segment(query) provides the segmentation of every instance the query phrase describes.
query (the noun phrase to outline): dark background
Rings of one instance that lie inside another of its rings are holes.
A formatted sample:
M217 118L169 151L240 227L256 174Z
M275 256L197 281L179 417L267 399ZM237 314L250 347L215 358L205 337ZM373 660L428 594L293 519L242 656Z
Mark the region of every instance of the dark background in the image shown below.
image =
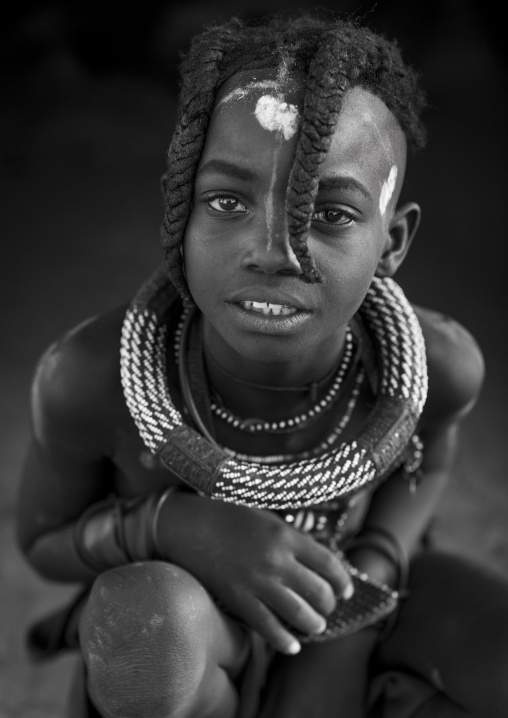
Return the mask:
M317 7L307 2L228 0L213 2L190 0L184 3L45 2L19 3L4 14L0 31L1 291L0 430L0 717L60 718L75 657L62 658L44 667L29 664L22 645L23 630L31 620L66 598L75 588L52 585L38 578L22 560L13 539L13 517L20 467L28 436L30 379L38 356L53 339L87 317L126 301L159 261L159 226L163 212L158 181L164 169L164 153L173 129L177 55L204 23L238 14L252 18L272 11ZM484 352L488 369L484 392L473 414L465 422L460 455L451 486L438 512L436 535L445 547L470 553L508 573L508 494L505 451L507 418L506 400L507 210L507 56L499 3L450 0L357 2L321 2L319 13L346 12L364 18L370 26L398 39L407 58L420 70L432 105L427 115L429 146L411 163L404 197L420 202L424 216L417 240L398 278L412 300L452 315L473 332Z

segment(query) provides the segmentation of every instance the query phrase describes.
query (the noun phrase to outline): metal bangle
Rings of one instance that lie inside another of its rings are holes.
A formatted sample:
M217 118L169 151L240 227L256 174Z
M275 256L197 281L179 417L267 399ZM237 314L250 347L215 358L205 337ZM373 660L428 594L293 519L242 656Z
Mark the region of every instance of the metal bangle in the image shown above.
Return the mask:
M347 550L353 550L357 548L369 548L383 555L396 567L397 577L396 589L402 598L406 590L409 570L409 563L407 554L400 543L391 532L381 527L367 526L362 533L352 539L347 545Z
M157 558L163 558L161 551L159 550L157 538L157 528L162 508L168 498L178 489L175 485L162 491L158 498L153 511L150 528L150 535L154 556Z
M73 530L72 538L76 556L84 567L91 571L96 575L111 567L106 565L101 561L96 559L91 552L86 549L84 539L84 533L87 522L92 516L105 507L109 508L113 505L113 501L106 499L90 506L83 512L75 524Z

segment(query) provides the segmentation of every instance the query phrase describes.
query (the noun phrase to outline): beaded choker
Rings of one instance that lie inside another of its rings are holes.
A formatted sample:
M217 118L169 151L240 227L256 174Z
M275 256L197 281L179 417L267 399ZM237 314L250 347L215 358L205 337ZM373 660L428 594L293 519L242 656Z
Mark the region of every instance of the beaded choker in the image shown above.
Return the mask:
M122 329L121 350L121 375L123 390L129 410L147 447L177 476L205 495L237 503L271 509L285 509L319 504L339 497L346 498L379 481L396 465L401 463L405 449L414 432L426 399L427 381L425 346L418 320L402 291L393 280L374 278L359 312L372 339L377 357L379 376L379 390L374 408L355 440L344 442L318 456L282 464L265 464L231 456L227 451L186 424L170 397L166 377L165 354L168 313L175 293L162 269L141 288L127 312Z
M258 432L273 433L286 433L302 429L320 418L323 412L331 408L337 399L346 373L350 366L353 353L353 342L351 330L348 328L345 341L345 347L342 359L336 372L332 385L324 398L320 401L315 403L313 407L304 413L282 420L272 422L253 418L241 419L220 404L220 399L215 395L210 407L214 415L234 428L240 430L254 433Z

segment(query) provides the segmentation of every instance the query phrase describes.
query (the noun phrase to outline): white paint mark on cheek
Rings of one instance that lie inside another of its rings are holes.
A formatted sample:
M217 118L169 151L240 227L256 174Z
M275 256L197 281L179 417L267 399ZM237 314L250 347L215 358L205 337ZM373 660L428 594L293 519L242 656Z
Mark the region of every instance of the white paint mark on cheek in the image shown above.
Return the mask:
M389 175L387 179L383 184L381 190L379 201L379 206L381 215L383 216L389 203L392 196L395 188L398 171L396 165L392 165Z
M263 128L269 131L281 132L285 140L289 140L296 132L298 125L298 110L296 106L285 102L271 95L263 95L257 102L255 110L255 115L258 121Z

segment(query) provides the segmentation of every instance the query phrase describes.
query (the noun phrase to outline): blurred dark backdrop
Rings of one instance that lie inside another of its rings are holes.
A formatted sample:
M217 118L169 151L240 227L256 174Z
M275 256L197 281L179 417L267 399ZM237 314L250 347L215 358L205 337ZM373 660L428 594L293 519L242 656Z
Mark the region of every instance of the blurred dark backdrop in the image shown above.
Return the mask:
M4 8L0 34L0 188L2 348L0 355L0 489L0 597L3 615L0 625L0 716L60 717L73 658L63 658L45 667L34 667L26 660L21 637L26 624L75 590L52 585L36 577L20 558L13 537L13 515L19 472L29 428L29 386L35 362L48 343L86 317L126 301L159 261L159 227L162 209L158 180L164 169L164 154L173 128L178 54L203 24L232 16L258 17L273 11L316 10L315 4L285 0L243 0L160 2L147 0L143 3L25 2ZM487 376L484 392L474 412L465 423L461 452L452 483L439 512L435 533L446 548L470 552L508 572L508 489L505 452L508 344L505 330L507 235L507 47L499 2L466 0L382 0L375 2L320 2L318 14L346 13L365 19L372 28L398 38L405 55L421 72L432 105L427 115L429 145L409 166L405 196L422 204L424 218L414 247L398 278L411 299L454 316L474 333L486 356Z

